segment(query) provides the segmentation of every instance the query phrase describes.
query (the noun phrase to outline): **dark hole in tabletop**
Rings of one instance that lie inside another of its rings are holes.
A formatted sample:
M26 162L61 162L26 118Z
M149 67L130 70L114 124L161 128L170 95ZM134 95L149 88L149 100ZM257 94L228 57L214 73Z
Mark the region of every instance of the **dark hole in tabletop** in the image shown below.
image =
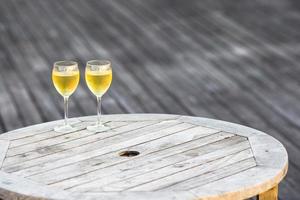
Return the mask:
M119 156L126 157L132 157L136 156L140 154L138 151L123 151L119 153Z

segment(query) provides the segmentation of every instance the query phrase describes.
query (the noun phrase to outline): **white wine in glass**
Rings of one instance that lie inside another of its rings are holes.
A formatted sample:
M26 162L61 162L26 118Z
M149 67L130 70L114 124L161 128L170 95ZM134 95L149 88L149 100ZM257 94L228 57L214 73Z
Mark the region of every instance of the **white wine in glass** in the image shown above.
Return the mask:
M85 77L87 85L91 92L96 96L97 100L97 122L95 125L89 126L88 125L87 129L94 132L102 132L110 129L110 128L104 125L101 121L101 99L102 97L109 88L112 81L112 71L111 62L107 60L92 60L87 62L85 73Z
M69 97L73 94L76 89L78 85L80 76L79 73L78 65L76 62L72 61L57 61L59 62L55 62L53 67L52 74L52 80L55 87L59 94L63 96L64 100L64 124L61 126L56 127L53 129L57 132L66 133L75 131L77 129L71 126L68 122L68 101Z

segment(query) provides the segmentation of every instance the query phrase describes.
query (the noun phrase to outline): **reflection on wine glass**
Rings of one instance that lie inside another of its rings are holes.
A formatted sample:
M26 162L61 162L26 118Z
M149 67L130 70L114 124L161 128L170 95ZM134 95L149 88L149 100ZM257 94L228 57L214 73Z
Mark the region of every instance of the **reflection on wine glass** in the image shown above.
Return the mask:
M72 127L68 122L68 100L69 98L73 93L76 89L78 85L80 76L79 77L79 72L78 65L76 62L72 61L57 61L59 62L55 62L53 67L52 74L52 80L55 87L58 92L58 93L62 95L64 99L64 124L61 126L56 127L53 129L57 132L66 133L71 132L76 130L76 128Z
M87 128L88 130L96 132L102 132L110 129L110 128L101 123L101 98L108 89L109 88L112 81L112 71L111 62L107 60L92 60L87 62L86 66L85 75L86 82L88 87L92 93L96 96L97 100L97 122L95 125L89 126Z

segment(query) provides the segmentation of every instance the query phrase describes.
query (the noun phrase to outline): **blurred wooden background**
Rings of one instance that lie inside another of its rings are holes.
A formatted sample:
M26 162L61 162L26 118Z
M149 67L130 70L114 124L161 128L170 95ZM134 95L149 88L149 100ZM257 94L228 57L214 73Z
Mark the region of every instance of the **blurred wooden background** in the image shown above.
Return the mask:
M54 61L68 59L79 61L82 74L80 86L70 100L70 117L96 114L96 100L86 87L83 74L85 62L90 59L107 58L112 60L114 73L113 83L111 88L104 98L103 107L105 113L169 113L200 116L220 119L250 126L266 132L278 139L286 146L290 159L289 175L281 185L280 198L285 200L299 199L300 191L300 65L300 4L298 0L253 0L249 1L195 0L186 1L176 0L114 0L110 1L98 0L8 0L0 0L0 127L2 132L29 125L63 118L63 104L62 99L55 90L51 81L51 69Z

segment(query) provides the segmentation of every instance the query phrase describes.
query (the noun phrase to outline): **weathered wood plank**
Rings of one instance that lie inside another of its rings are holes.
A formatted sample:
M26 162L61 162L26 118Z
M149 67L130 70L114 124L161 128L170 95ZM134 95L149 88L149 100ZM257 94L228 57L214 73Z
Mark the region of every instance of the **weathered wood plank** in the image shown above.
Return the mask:
M264 133L255 129L241 125L233 124L235 123L230 123L219 120L214 120L206 118L198 118L186 116L183 116L179 118L180 121L193 124L216 129L216 130L220 130L232 133L235 133L246 137L253 136L253 134L256 135L264 134Z
M79 163L77 162L71 165L64 166L63 168L56 168L50 171L47 171L46 174L58 174L62 175L58 178L60 179L65 179L69 177L67 176L77 176L92 170L92 171L100 167L104 167L100 164L110 165L113 164L112 161L118 161L118 162L127 160L126 157L122 157L116 156L120 152L124 150L119 150L119 152L114 151L108 155L105 154L106 159L101 157L102 156L93 157L93 158L82 161ZM123 148L129 150L133 148L141 153L146 154L152 151L153 153L153 150L150 145L146 141L145 143L141 143L141 145L135 145L127 148ZM163 143L160 145L165 145L166 147L164 148L167 148L168 143L164 142L165 137L163 137L163 139L158 138L160 139L153 140L154 144L158 144ZM178 127L177 125L176 129L177 127L178 132L191 128L191 126L184 126ZM49 180L50 184L52 179L54 179L57 181L56 177L50 176L49 175L49 179L45 179L45 180ZM159 151L159 149L155 149L155 151ZM101 162L101 160L105 161L105 163ZM38 173L37 177L41 176ZM169 143L170 146L173 143ZM69 171L71 170L69 169L75 169L73 170ZM110 158L112 159L107 159Z
M185 150L190 147L196 148L190 151L195 152L198 150L202 150L202 152L207 154L206 145L210 147L226 138L234 136L226 133L222 133L218 134L209 135L204 138L200 137L195 139L191 141L177 141L173 144L163 143L160 151L154 150L147 150L148 145L141 145L135 146L134 149L140 152L144 152L142 157L137 157L130 160L123 160L127 162L112 162L109 168L105 165L100 166L95 170L85 174L84 172L82 176L77 176L52 184L55 186L62 187L68 189L74 187L83 185L92 181L96 181L95 184L101 184L105 183L106 179L102 181L100 179L107 176L111 174L110 180L113 180L115 175L118 178L124 177L127 174L133 173L134 174L143 172L144 167L146 167L145 171L153 169L152 164L155 164L155 162L162 162L159 164L163 165L164 162L167 166L167 161L178 154L184 153L184 155L179 157L178 159L185 159L185 152L189 158L191 156ZM153 145L155 143L149 142L149 145ZM75 191L79 188L74 188ZM105 159L109 159L109 155L108 157ZM128 173L124 172L128 170ZM67 173L65 169L65 173Z
M188 170L179 171L178 173L175 173L168 176L162 176L162 178L152 180L152 178L147 182L143 184L137 185L133 185L133 187L127 188L124 188L130 191L146 191L150 190L150 191L162 189L173 185L180 182L184 182L185 180L192 179L197 176L197 181L206 179L202 175L206 177L207 173L216 174L219 168L230 165L236 165L236 168L242 171L245 169L241 163L243 163L242 159L247 159L247 169L256 166L255 161L252 154L250 150L246 150L238 153L239 154L234 154L226 156L220 159L208 162L202 165L197 165L192 167ZM223 173L223 175L228 176L232 175L232 173L237 173L233 170L230 170L227 174ZM110 188L119 189L115 184L114 187L107 186L102 188L109 190ZM171 187L178 191L181 186L177 187ZM121 186L120 188L122 191L123 189ZM185 189L185 187L181 187Z
M63 143L57 145L53 145L51 149L48 149L47 147L25 153L12 157L8 157L4 165L9 166L14 163L19 163L21 164L11 165L15 167L22 165L25 167L26 163L31 163L31 165L26 166L34 166L34 163L40 162L50 162L53 153L54 155L53 157L56 159L71 156L77 153L94 150L98 148L98 146L104 146L108 143L102 139L104 139L112 137L112 140L119 134L125 133L134 130L136 131L152 125L158 123L157 121L149 121L147 122L135 123L127 126L121 127L115 129L116 132L107 132L100 134L93 134L87 137L83 137L83 138L79 140L75 140ZM55 150L60 153L58 157L55 158ZM86 145L93 143L92 145L86 147ZM66 152L60 152L62 149L62 151L66 150ZM29 162L24 163L27 159ZM22 162L20 163L20 161L24 161Z
M76 180L80 180L86 183L88 178L94 179L101 176L111 174L113 171L109 169L113 168L119 172L122 164L126 166L134 164L140 166L140 163L146 163L154 160L161 159L164 157L177 154L177 150L181 153L183 149L187 150L189 145L191 148L195 148L219 141L223 139L233 135L227 134L218 134L208 133L208 135L199 135L195 132L194 134L192 133L185 137L181 135L176 133L173 135L165 137L142 144L137 145L130 148L128 148L134 150L140 152L140 156L128 160L128 158L116 156L118 153L128 149L122 149L117 152L113 152L105 155L104 156L100 156L77 163L48 171L44 173L39 174L29 177L34 180L39 180L43 179L48 184L58 183L62 180L66 180L67 183L72 182ZM182 129L181 132L188 134L190 129L186 130ZM136 173L140 171L142 167L138 168L134 167ZM59 177L54 177L53 174L59 175ZM66 187L71 187L70 185L66 184ZM67 180L73 178L74 180ZM136 162L132 163L131 160ZM76 182L77 186L79 181ZM180 156L181 160L183 158ZM121 173L124 175L125 173Z
M281 143L270 136L266 135L254 135L249 137L249 141L251 146L253 150L253 153L256 159L257 164L260 166L264 166L265 164L263 163L268 163L269 165L265 167L270 167L274 168L276 165L279 170L286 174L288 162L288 155L286 151L280 151L279 153L278 149L284 149L283 145ZM276 154L277 159L269 159L274 157Z
M46 132L45 134L47 134L48 138L36 141L30 142L26 144L28 141L25 140L23 145L17 145L21 143L22 142L20 142L15 145L10 147L10 151L7 156L12 157L21 154L37 150L44 148L47 148L51 146L71 141L75 140L79 140L82 138L94 135L98 134L97 133L89 131L86 130L86 125L87 127L88 123L79 123L77 127L79 129L74 132L69 133L65 134L55 134L55 131ZM119 127L120 126L124 125L124 123L119 123ZM108 122L108 126L113 124L109 123ZM118 125L115 127L118 128Z
M14 140L12 142L10 146L10 148L15 148L21 146L39 142L52 138L57 137L63 135L67 137L68 137L70 133L67 133L67 134L55 132L53 131L54 132L44 134L38 133L40 134L33 135L25 138ZM121 126L124 126L128 124L129 123L123 122L102 122L113 129L115 129ZM78 130L85 129L87 125L92 124L90 123L81 123L77 125L76 124L74 125ZM94 123L96 122L91 122Z
M40 160L35 159L32 164L30 160L28 163L23 163L19 165L5 168L6 172L14 172L14 174L26 174L27 176L41 172L47 170L70 164L98 156L104 154L108 153L114 150L126 148L151 140L154 140L158 138L163 137L163 135L167 135L171 134L176 133L178 126L171 126L179 123L173 120L168 121L164 121L158 124L151 129L147 127L147 130L141 129L134 131L128 133L132 136L127 138L121 137L117 137L117 143L115 138L109 138L110 142L106 141L102 141L103 143L102 148L94 149L88 152L84 151L82 153L76 154L72 153L72 156L64 157L64 154L55 154L55 156L50 155L53 162L49 162L45 162L43 167L39 167ZM64 159L58 161L58 158L63 156ZM31 166L30 168L26 168L27 165Z
M225 154L233 153L239 151L236 147L243 144L242 138L231 137L233 138L223 139L216 142L212 141L211 143L197 147L191 145L193 144L189 142L191 150L187 150L182 152L173 152L173 155L168 156L164 155L161 157L153 156L146 158L139 158L137 161L139 162L138 165L134 165L129 162L124 163L126 171L120 170L119 169L123 169L123 167L119 166L110 167L110 174L116 167L118 170L111 175L106 174L104 177L92 182L86 182L86 184L77 184L78 186L70 190L73 191L97 191L101 187L107 185L119 184L125 180L132 182L128 179L132 178L135 179L144 174L149 173L162 173L158 172L163 168L174 167L175 170L184 170L185 165L191 161L196 155L202 157L203 160L216 158L218 157L217 154L221 152ZM168 152L163 151L165 155ZM198 143L202 143L201 139ZM94 186L98 185L98 189ZM58 183L57 186L62 184ZM142 165L145 161L146 163ZM101 174L103 171L101 169ZM68 180L65 182L69 182Z
M263 182L262 180L267 176L275 172L276 171L271 169L263 172L260 167L255 167L246 171L240 172L232 176L234 178L228 178L224 177L218 180L210 182L211 177L209 176L201 182L200 181L199 186L190 190L195 194L200 196L205 195L210 196L210 199L218 199L220 194L223 194L224 191L231 191L223 195L225 199L231 199L233 195L241 199L249 198L258 195L258 193L262 193L274 186L273 185L275 181L276 184L279 180L278 179L272 180L269 182L264 182L264 184L258 184L254 186L250 189L250 187L246 192L244 189L247 184L245 181L246 180L252 183ZM224 168L218 172L216 176L222 176L222 174L227 172L228 169ZM187 181L186 187L191 187ZM228 168L230 171L232 169ZM197 182L195 186L199 183ZM211 190L207 192L207 190ZM180 184L177 185L180 186Z

